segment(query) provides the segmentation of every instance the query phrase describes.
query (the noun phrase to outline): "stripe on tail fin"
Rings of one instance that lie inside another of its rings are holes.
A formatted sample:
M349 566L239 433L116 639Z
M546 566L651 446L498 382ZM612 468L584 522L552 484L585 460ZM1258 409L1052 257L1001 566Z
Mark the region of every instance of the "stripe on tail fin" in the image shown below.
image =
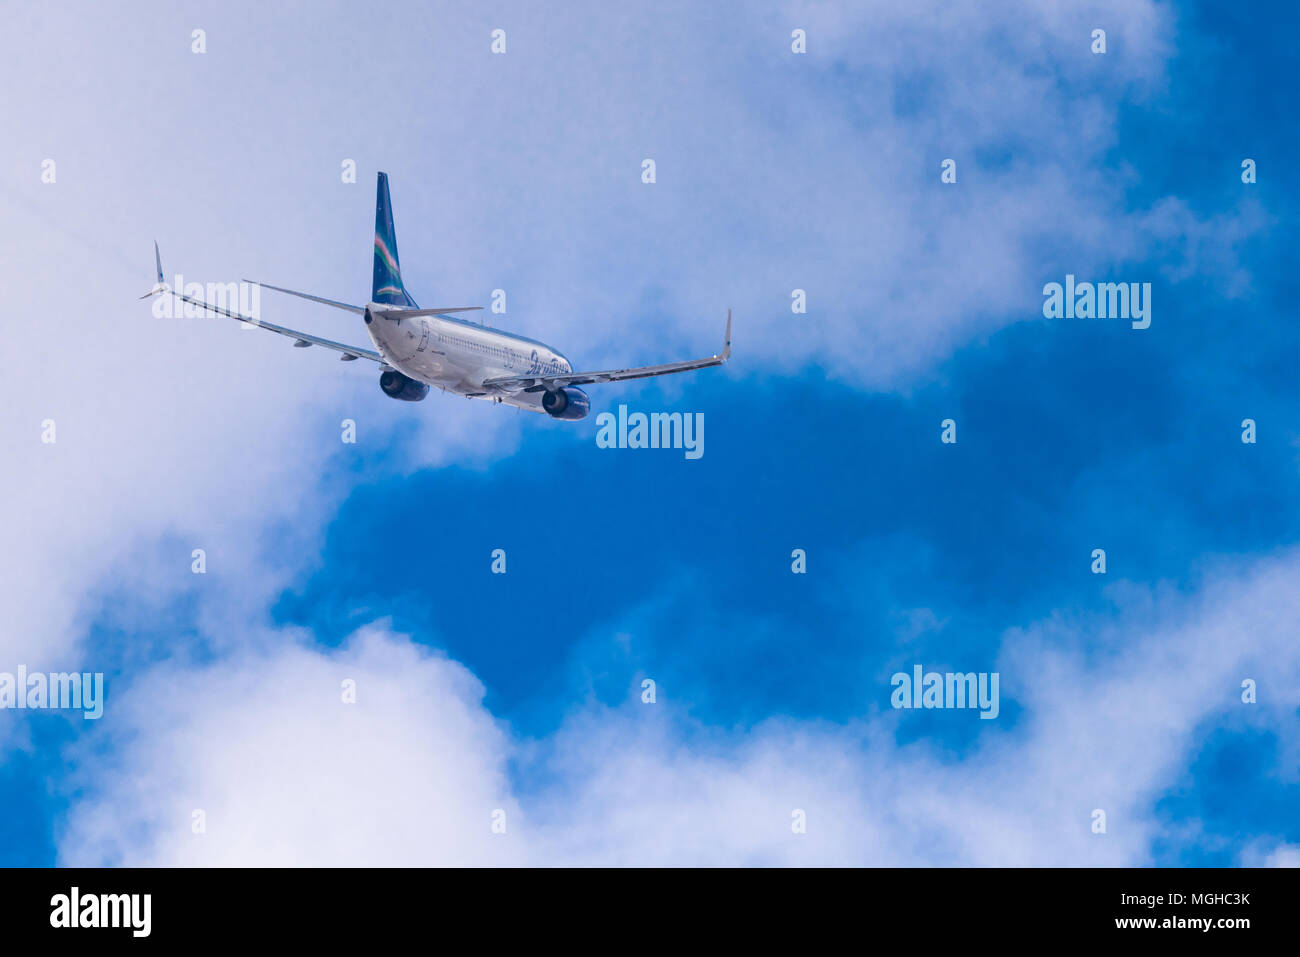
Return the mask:
M417 307L416 303L405 290L400 273L400 269L387 175L379 171L377 186L373 276L371 301L405 307Z

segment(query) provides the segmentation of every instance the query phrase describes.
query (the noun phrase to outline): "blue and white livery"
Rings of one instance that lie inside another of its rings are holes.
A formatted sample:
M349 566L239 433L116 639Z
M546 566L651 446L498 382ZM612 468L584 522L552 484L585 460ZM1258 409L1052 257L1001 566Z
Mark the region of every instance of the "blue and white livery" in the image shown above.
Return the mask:
M576 420L586 417L591 404L581 385L670 374L720 365L730 356L731 317L728 311L724 348L719 355L662 365L577 373L566 356L544 343L458 318L453 314L477 311L483 307L420 308L403 285L386 173L378 173L372 295L367 305L354 305L262 283L267 288L361 315L374 349L355 347L269 323L169 289L163 280L160 256L155 243L158 283L146 297L170 293L195 306L293 338L297 347L319 346L342 353L342 360L368 359L381 365L380 385L385 394L401 401L419 401L427 396L431 388L547 414L557 419Z

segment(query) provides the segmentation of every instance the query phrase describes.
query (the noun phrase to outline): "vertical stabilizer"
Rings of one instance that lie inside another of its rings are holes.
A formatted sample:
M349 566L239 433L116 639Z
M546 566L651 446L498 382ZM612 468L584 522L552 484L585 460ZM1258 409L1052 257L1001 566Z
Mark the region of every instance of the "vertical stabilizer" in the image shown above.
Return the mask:
M387 174L379 171L377 185L372 292L371 301L402 307L415 307L416 303L405 290L401 276Z

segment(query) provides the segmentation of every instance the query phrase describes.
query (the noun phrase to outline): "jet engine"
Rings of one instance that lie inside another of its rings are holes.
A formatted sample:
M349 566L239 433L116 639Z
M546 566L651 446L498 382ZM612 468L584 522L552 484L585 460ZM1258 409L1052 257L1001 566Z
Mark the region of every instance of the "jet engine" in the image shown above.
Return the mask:
M390 397L398 400L414 402L423 400L428 394L430 388L427 384L414 380L395 370L389 370L382 373L380 379L380 385L383 392Z
M570 386L554 391L547 390L542 396L542 405L545 412L553 418L568 420L580 420L588 415L590 407L589 399L585 392L575 387Z

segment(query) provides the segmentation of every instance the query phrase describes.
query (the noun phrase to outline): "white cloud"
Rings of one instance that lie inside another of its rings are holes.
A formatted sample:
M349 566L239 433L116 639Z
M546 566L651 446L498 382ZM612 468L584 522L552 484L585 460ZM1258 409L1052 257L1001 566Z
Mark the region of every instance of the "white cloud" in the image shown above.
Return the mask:
M1291 551L1241 574L1219 573L1191 598L1155 597L1159 617L1141 600L1114 620L1040 623L1007 635L999 660L1004 700L1013 695L1024 709L1016 728L991 727L978 747L957 761L922 742L898 747L892 732L909 714L887 710L846 726L774 719L747 731L701 727L667 704L580 708L551 739L524 741L496 722L482 704L482 688L460 665L371 628L338 652L273 644L207 668L162 667L132 684L102 721L118 746L82 752L76 771L94 779L97 790L72 805L59 859L67 863L410 864L414 863L1139 865L1149 863L1151 841L1164 833L1153 804L1195 755L1199 727L1233 709L1254 708L1287 740L1297 733L1285 727L1300 701L1300 651L1293 642L1300 554ZM1240 680L1262 675L1260 704L1240 703ZM511 789L504 769L513 762L542 786ZM187 830L192 806L207 810L210 831L198 838ZM349 675L359 680L359 704L340 703L338 682ZM489 833L494 808L506 809L508 834ZM1089 831L1094 808L1106 811L1108 834ZM807 813L807 835L790 830L795 808ZM1268 859L1286 864L1285 848Z
M463 667L374 630L364 630L343 653L329 654L294 643L247 654L214 669L161 666L131 687L110 730L150 729L124 750L103 752L86 738L81 767L104 797L80 806L63 841L61 858L119 864L181 862L191 865L218 866L279 861L314 866L343 860L357 864L405 865L486 863L501 859L505 845L489 832L492 810L505 809L508 821L518 816L504 776L505 734L482 708L482 686ZM343 682L355 681L356 703L343 703ZM193 833L194 810L205 814L205 832Z
M1279 843L1265 852L1256 852L1249 856L1245 862L1249 866L1300 868L1300 845Z

